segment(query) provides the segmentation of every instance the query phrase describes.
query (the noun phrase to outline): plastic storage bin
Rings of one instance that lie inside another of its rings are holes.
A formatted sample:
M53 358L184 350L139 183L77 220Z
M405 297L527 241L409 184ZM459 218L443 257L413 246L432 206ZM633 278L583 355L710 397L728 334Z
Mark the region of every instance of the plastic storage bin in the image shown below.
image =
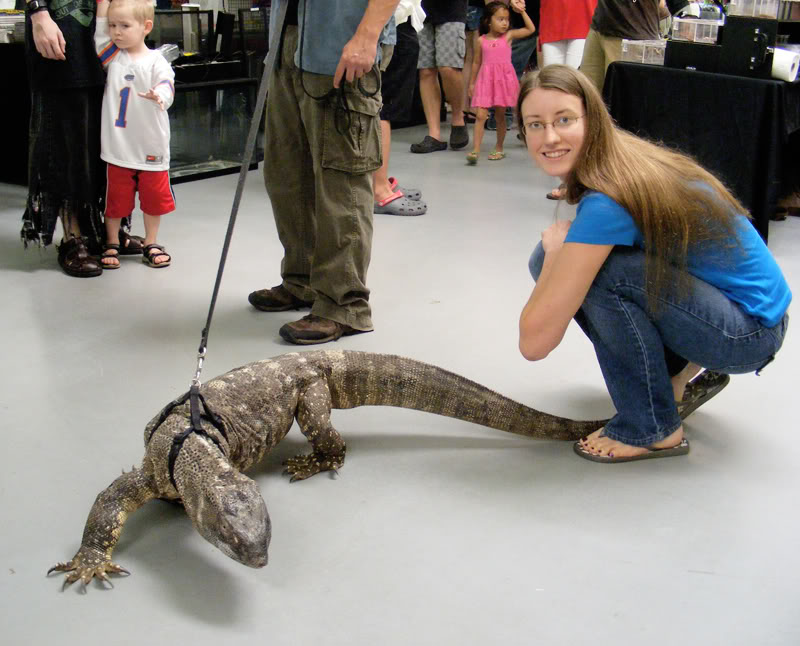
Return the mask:
M676 40L712 44L716 44L718 39L718 31L720 27L724 25L724 21L720 20L688 19L674 18L672 25L671 39Z
M622 39L622 61L642 63L656 65L663 65L665 56L666 40L634 40Z
M780 0L731 0L727 7L728 15L777 19L781 3Z

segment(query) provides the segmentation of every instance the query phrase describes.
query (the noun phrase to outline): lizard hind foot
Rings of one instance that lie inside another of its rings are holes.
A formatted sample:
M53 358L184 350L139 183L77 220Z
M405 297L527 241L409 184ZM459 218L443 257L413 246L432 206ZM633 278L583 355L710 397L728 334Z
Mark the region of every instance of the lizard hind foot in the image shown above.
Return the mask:
M53 572L63 572L67 574L62 585L62 590L77 581L81 581L81 591L85 592L88 584L95 578L106 588L114 588L113 584L108 577L109 574L130 575L129 571L113 563L103 555L82 548L69 562L59 563L49 569L46 576L50 576Z
M284 473L292 476L290 482L306 479L312 476L325 471L335 471L343 466L344 462L344 456L333 456L320 454L315 452L307 455L299 455L288 459L283 463L286 468Z

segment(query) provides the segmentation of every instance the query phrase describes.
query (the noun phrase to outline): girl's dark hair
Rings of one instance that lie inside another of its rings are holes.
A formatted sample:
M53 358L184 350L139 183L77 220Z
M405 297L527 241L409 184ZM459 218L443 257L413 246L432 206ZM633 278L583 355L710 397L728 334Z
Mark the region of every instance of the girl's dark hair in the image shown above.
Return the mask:
M508 5L502 2L495 1L485 5L484 12L481 18L479 28L479 33L482 35L489 33L489 29L492 17L498 10L503 9L510 13L510 9Z

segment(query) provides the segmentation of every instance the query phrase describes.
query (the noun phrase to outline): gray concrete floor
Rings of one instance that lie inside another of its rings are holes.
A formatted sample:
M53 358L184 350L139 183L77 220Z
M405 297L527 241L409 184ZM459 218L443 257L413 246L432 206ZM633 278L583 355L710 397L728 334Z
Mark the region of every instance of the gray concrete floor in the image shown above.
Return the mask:
M175 259L170 269L153 271L134 258L123 259L122 269L88 281L69 278L57 270L55 249L23 251L18 234L25 196L23 187L0 185L0 286L3 296L3 364L0 392L4 437L0 490L5 526L0 536L3 644L120 644L462 644L603 644L794 645L800 643L798 461L795 445L799 336L791 332L778 359L760 377L742 376L686 423L693 452L686 458L607 466L577 459L568 443L534 441L431 415L381 407L336 412L333 420L348 442L348 462L337 479L324 475L289 486L280 461L305 449L296 429L255 472L274 524L269 566L254 571L232 561L198 536L180 508L153 501L129 519L114 558L133 573L107 592L92 584L84 597L75 586L60 593L61 577L44 578L47 568L75 553L94 496L142 456L142 430L149 419L189 385L236 183L234 176L176 186L180 210L162 223L162 239ZM517 317L532 287L526 261L540 233L554 218L554 204L543 199L552 182L537 172L511 134L506 161L486 162L495 134L487 133L483 160L468 168L460 151L413 156L407 146L424 135L420 127L395 132L391 168L404 185L421 187L431 209L421 218L377 216L370 273L375 331L330 346L407 355L451 369L536 408L581 419L610 415L612 408L590 345L574 325L548 360L529 364L517 352ZM211 334L204 380L253 360L296 350L279 340L278 328L298 313L257 313L245 302L248 291L277 283L281 251L259 172L249 176ZM800 218L771 225L770 244L796 293L800 295Z

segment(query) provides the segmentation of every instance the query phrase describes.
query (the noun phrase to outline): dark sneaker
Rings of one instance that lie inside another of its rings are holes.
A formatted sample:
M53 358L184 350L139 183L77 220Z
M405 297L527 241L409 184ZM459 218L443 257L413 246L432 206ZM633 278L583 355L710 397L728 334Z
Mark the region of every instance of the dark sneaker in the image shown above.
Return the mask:
M304 345L319 344L337 340L341 337L367 332L366 330L358 330L341 323L311 314L298 320L284 325L279 330L280 336L287 341L294 344Z
M467 146L469 142L469 133L466 125L461 126L451 126L451 132L449 140L450 148L456 150L461 149Z
M442 151L447 149L447 143L436 139L428 135L424 137L423 142L412 144L409 150L413 153L429 153L437 151Z
M271 288L258 290L249 294L248 301L258 310L270 312L278 312L292 310L298 310L302 308L311 307L313 303L297 298L281 285Z
M58 246L58 261L59 265L66 274L75 277L93 277L100 276L103 270L99 262L91 257L82 238L80 237L75 237L64 241Z

